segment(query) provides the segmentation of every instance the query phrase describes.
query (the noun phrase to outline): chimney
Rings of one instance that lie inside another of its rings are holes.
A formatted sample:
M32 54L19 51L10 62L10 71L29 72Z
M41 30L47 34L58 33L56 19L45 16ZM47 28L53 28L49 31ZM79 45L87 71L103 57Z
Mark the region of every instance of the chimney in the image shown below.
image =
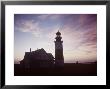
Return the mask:
M30 51L31 53L31 49L30 47Z

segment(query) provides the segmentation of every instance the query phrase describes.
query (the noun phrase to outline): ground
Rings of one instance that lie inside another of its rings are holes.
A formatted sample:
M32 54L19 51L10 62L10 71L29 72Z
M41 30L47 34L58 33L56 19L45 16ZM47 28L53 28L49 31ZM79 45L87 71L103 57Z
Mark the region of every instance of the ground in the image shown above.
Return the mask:
M77 63L79 64L73 63L66 63L65 62L64 67L61 68L57 67L59 68L54 67L48 68L36 68L29 70L24 70L17 65L14 66L14 75L17 76L97 76L97 63L85 64Z

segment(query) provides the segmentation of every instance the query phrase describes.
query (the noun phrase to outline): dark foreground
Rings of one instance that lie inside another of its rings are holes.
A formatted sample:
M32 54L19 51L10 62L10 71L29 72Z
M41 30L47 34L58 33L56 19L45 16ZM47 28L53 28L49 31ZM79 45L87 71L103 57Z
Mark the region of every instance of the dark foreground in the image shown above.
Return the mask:
M24 69L19 67L19 65L15 65L14 68L14 76L97 76L97 63L87 64L81 64L69 63L65 63L64 67L62 68L55 68L57 67L49 68L37 68L29 70L24 70Z

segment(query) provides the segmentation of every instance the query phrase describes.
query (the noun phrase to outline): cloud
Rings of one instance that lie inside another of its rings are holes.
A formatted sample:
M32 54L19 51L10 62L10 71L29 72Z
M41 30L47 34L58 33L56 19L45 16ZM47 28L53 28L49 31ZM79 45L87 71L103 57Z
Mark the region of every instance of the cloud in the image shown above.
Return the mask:
M64 49L64 53L66 54L73 54L71 56L69 55L69 57L69 59L71 59L75 57L75 56L79 58L79 59L84 58L89 58L87 59L94 57L94 58L96 57L97 43L97 26L96 21L95 19L97 18L92 18L92 19L86 16L81 16L82 19L76 19L79 21L75 21L72 19L68 19L68 20L62 28L62 30L63 28L62 33L64 36L63 38L64 42L65 45L64 45L66 49ZM66 55L67 57L68 55Z
M59 15L46 14L42 15L35 15L35 19L33 16L34 19L17 19L15 22L15 30L18 30L22 32L27 32L31 33L34 37L38 37L39 38L39 42L38 41L37 45L39 44L39 47L42 46L48 49L45 50L49 50L50 48L48 47L54 47L54 42L56 35L55 33L59 30L60 30L63 42L64 50L64 55L66 59L72 59L76 57L80 59L82 58L82 59L86 58L84 59L96 58L97 42L97 20L95 15ZM51 48L51 49L55 50L52 48ZM50 44L52 45L49 45Z
M15 25L15 30L17 30L21 32L26 32L24 33L28 32L32 34L36 37L40 37L41 35L42 29L39 24L41 23L34 20L18 20Z
M64 16L65 15L53 14L42 14L44 15L40 15L36 17L40 20L44 20L42 21L47 20L58 20L63 18Z
M21 32L28 32L32 34L36 37L42 36L43 32L45 32L48 33L48 31L50 36L52 35L50 33L54 33L52 31L56 32L54 31L58 30L59 26L58 24L54 23L54 20L60 18L60 15L54 15L46 14L44 15L39 15L37 16L36 14L36 18L32 19L34 18L30 19L21 19L23 18L17 19L15 21L15 30L17 30ZM46 23L47 25L49 21L50 24L52 20L53 21L52 25L47 26ZM47 30L47 32L45 31Z
M35 18L38 18L40 20L46 20L49 16L49 14L43 14L45 15L40 15Z

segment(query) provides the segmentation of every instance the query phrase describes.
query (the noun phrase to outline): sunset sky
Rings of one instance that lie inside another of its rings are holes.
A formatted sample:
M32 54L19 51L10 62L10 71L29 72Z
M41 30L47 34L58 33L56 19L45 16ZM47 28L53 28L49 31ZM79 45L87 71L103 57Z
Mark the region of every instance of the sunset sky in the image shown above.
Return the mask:
M95 14L15 14L14 17L14 55L15 63L23 59L25 52L29 52L31 47L32 51L33 51L37 49L44 48L46 52L52 53L55 58L55 45L54 43L56 35L56 32L59 30L61 33L62 38L63 42L63 46L64 62L67 63L67 62L69 63L78 61L81 62L87 62L96 61L97 59L97 15Z

